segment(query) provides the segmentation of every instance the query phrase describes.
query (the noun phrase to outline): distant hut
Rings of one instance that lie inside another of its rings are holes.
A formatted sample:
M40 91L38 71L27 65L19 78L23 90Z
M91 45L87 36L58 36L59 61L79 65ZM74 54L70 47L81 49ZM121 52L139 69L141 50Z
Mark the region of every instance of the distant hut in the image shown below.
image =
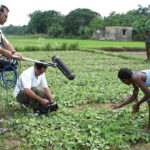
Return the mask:
M101 29L100 29L93 33L93 39L98 40L104 40L119 41L132 41L132 27L116 26L108 26L110 27L105 27Z

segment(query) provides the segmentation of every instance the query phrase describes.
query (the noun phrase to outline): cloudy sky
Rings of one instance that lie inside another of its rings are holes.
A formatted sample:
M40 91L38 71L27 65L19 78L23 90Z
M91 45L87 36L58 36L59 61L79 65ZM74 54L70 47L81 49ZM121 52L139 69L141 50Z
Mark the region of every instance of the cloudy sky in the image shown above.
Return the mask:
M135 9L137 9L139 4L143 6L144 7L148 7L146 6L150 5L150 0L0 0L0 3L6 5L10 10L8 20L5 24L5 26L10 25L8 24L19 25L23 25L28 24L29 19L28 14L29 14L37 10L45 11L46 10L54 10L59 12L64 15L66 15L71 11L78 8L87 8L92 10L100 14L101 14L102 17L107 16L108 16L110 12L114 11L118 13L125 13L130 10Z

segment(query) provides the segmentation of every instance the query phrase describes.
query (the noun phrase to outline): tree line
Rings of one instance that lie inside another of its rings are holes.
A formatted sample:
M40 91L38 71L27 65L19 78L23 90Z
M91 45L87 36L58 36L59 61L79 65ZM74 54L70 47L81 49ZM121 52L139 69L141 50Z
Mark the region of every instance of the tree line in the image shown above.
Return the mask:
M34 34L47 34L49 37L54 38L73 38L90 39L92 36L93 32L97 30L106 26L129 26L133 28L133 39L136 40L142 40L144 39L145 31L150 30L150 5L147 7L143 7L139 4L138 9L131 10L126 13L121 13L121 14L114 11L110 13L108 17L103 17L98 13L89 9L82 8L84 9L79 8L72 11L68 14L66 16L54 10L42 11L38 10L30 14L29 15L30 20L28 24L29 25L19 26L10 25L8 26L3 28L4 33L9 34L17 35Z

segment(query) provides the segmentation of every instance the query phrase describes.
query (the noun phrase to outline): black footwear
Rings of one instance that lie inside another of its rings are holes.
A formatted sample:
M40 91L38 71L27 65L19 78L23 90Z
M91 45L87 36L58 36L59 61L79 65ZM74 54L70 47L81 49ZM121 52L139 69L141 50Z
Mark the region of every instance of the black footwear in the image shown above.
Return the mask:
M29 105L27 104L22 104L22 106L24 109L28 109L29 107Z
M51 105L50 103L49 109L50 107L50 111L56 111L58 109L58 105L56 103L52 103Z
M58 109L58 105L54 103L50 104L47 104L49 105L45 106L41 104L38 109L37 109L39 114L46 114L50 112L55 111Z

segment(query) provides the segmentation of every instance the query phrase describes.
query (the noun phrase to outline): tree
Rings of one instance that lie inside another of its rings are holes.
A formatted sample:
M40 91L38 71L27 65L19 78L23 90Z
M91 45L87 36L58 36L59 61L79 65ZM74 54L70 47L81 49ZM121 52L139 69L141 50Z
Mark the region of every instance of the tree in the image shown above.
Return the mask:
M90 23L92 19L96 17L100 17L100 14L97 13L89 9L82 9L78 8L78 9L72 11L65 17L64 22L65 33L68 35L80 36L78 35L80 34L79 31L80 27L89 26Z
M150 13L150 5L147 7L142 7L140 4L139 7L136 11L136 14L134 14L134 20L132 24L132 26L134 30L133 35L135 40L144 40L145 33L146 29L147 31L149 27Z
M48 10L50 11L43 11L45 12L40 11L36 11L31 14L29 14L30 20L28 25L32 33L46 33L47 35L49 28L50 28L52 24L62 24L63 19L63 15L60 14L60 13L53 10Z
M64 31L63 27L59 24L52 24L49 29L48 32L49 37L55 38L62 37L64 33Z
M87 39L91 37L91 33L92 33L91 29L87 26L80 26L79 31L80 37L83 39Z
M90 22L89 26L91 31L93 32L97 30L98 29L102 28L104 25L104 20L100 17L97 17L93 18Z
M15 26L10 24L9 26L5 27L3 27L3 32L6 34L19 35L23 35L29 33L28 26L27 25L21 26Z
M146 31L150 31L150 19L146 21L145 28Z
M125 18L125 14L120 14L113 11L113 12L110 13L109 16L104 18L104 26L126 26L128 23L124 20L127 20Z

